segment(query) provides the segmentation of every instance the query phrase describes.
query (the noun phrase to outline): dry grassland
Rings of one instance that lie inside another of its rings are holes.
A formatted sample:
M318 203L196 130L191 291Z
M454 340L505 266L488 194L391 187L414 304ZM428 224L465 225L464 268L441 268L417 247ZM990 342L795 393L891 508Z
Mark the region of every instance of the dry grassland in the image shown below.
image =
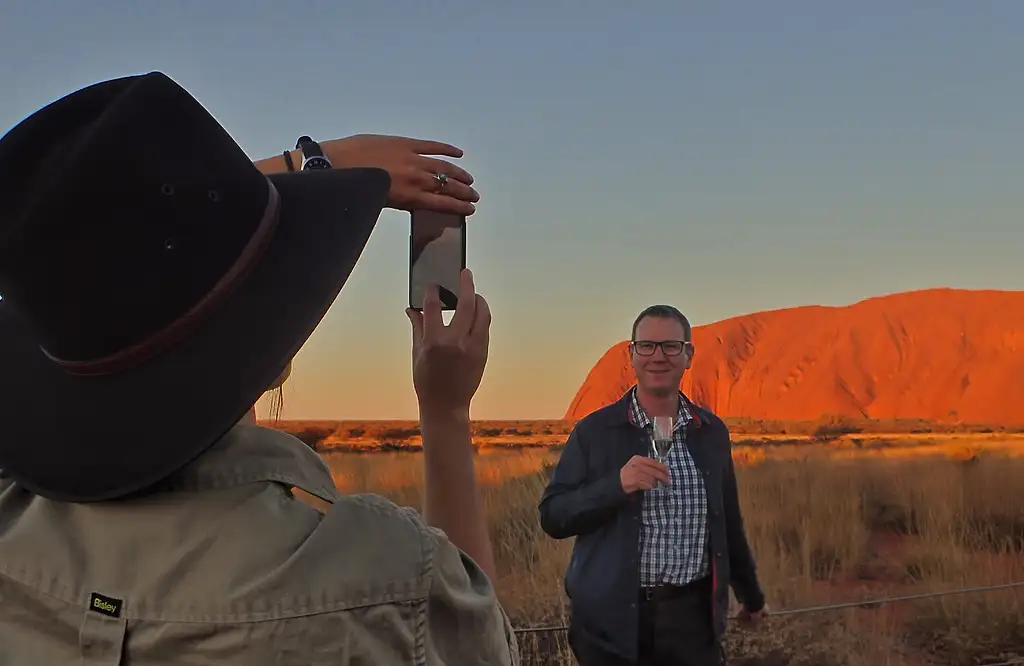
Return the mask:
M1018 449L1017 442L1024 442L1024 430L981 425L946 424L917 420L854 420L827 417L818 421L789 423L743 419L727 419L735 446L740 449L778 448L769 457L789 457L780 447L793 445L796 457L802 457L808 443L829 445L833 448L867 449L872 450L954 444L967 447L989 447ZM416 451L422 447L418 421L299 421L293 420L268 424L293 434L320 452ZM562 446L573 426L572 422L561 420L508 421L476 421L473 425L474 442L479 450L502 449L546 448Z
M747 531L758 561L761 579L774 609L789 609L1024 580L1024 439L1018 434L976 432L954 433L867 433L736 437L735 450ZM1024 659L1024 588L773 618L756 632L729 629L728 648L732 665L871 666L969 666ZM536 505L558 452L538 445L513 446L510 438L564 440L566 430L554 422L530 425L513 423L477 425L478 434L486 443L477 458L498 562L500 597L517 626L561 625L567 617L562 578L571 550L571 540L553 541L540 531ZM404 505L420 507L422 482L421 456L401 444L381 453L359 453L366 447L320 447L344 492L379 492ZM539 632L519 636L527 664L573 664L562 632ZM397 427L387 423L376 436ZM508 429L533 432L512 436Z

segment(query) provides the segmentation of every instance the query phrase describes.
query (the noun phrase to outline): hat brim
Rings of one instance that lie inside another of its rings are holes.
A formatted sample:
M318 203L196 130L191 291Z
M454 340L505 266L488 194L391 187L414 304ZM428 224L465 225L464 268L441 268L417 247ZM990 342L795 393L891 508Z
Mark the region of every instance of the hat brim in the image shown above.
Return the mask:
M153 485L190 463L231 429L272 383L316 328L350 275L384 207L391 180L386 172L377 169L344 169L270 175L281 197L280 219L268 248L244 282L183 341L163 354L121 374L86 378L66 373L45 356L27 323L0 300L0 463L0 470L34 493L57 500L80 502L105 500L134 493Z

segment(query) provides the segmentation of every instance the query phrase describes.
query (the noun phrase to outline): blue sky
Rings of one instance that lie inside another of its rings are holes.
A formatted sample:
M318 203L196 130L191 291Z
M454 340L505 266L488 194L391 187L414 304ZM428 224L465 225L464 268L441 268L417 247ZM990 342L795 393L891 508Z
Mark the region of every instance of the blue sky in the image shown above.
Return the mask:
M368 131L446 140L463 148L483 198L469 228L469 260L494 311L493 355L473 412L476 418L559 417L592 364L613 343L627 336L634 314L653 301L674 303L699 324L759 310L806 304L847 304L875 295L929 287L1023 289L1024 123L1024 2L1000 1L906 3L740 2L371 2L64 2L5 0L0 11L0 126L4 131L48 101L101 79L159 69L186 87L216 116L254 159L278 153L303 133L325 139ZM298 359L286 392L286 418L379 418L416 416L408 366L409 329L403 310L406 299L408 215L389 211L384 216L347 287Z

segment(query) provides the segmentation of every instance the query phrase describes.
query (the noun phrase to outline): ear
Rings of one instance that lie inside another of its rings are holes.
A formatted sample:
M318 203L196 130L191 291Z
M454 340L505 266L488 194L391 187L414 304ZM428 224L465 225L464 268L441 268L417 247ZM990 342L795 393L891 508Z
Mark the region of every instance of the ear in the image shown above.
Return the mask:
M627 347L627 353L629 358L631 369L632 367L635 373L636 369L635 358L634 346L632 342L630 342Z
M686 356L685 367L687 371L691 368L693 359L695 352L695 348L692 343L688 345L687 344L685 354Z

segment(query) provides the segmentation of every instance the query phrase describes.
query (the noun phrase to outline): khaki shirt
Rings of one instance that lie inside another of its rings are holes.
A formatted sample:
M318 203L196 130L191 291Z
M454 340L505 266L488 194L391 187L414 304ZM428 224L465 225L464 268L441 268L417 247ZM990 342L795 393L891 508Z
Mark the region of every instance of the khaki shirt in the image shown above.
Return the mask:
M515 636L485 574L440 531L426 525L417 513L372 495L340 496L325 463L302 442L281 432L241 424L158 493L137 499L87 504L60 503L34 496L0 473L0 666L153 666L176 665L203 666L440 664L519 664ZM334 505L324 514L292 496L294 486Z

